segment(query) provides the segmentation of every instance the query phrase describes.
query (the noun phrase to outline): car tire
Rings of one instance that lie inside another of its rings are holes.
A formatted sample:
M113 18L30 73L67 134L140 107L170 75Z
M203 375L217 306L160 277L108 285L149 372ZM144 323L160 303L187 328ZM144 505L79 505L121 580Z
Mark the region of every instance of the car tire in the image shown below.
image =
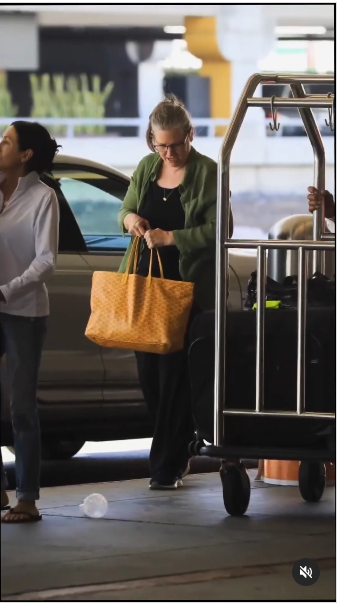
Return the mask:
M68 460L75 456L81 449L84 445L86 441L80 440L49 440L51 441L41 443L41 458L43 461L47 461ZM13 447L7 446L8 450L15 455L15 451Z
M51 440L47 442L42 442L41 447L41 456L42 460L47 461L68 460L75 456L81 449L84 445L86 441L80 440Z

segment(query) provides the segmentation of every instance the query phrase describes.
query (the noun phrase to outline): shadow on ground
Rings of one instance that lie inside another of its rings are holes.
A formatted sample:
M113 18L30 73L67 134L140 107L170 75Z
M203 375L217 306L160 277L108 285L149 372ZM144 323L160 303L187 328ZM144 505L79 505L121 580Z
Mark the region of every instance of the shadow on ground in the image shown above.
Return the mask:
M149 477L148 462L148 450L117 453L96 453L91 455L80 454L68 461L44 462L42 466L41 481L41 487L49 487L115 481L136 479ZM218 460L205 458L197 458L192 461L191 474L217 472L220 464ZM15 489L15 472L14 463L6 463L6 469L10 489ZM256 461L246 461L247 468L254 468L258 465Z

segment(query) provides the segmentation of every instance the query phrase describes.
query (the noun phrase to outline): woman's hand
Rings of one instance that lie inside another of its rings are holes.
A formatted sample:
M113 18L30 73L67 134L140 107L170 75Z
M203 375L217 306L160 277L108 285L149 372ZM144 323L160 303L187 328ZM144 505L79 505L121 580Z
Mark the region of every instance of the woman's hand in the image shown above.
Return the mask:
M320 208L324 201L325 207L325 217L329 219L333 218L335 215L335 205L332 194L328 191L324 191L320 192L314 187L308 187L309 193L307 197L308 201L308 208L311 213Z
M175 245L173 235L171 231L166 231L159 229L149 230L145 233L144 237L149 249L153 249L158 247L167 246Z
M137 214L131 213L125 217L124 222L124 226L130 235L138 237L144 237L145 233L150 229L150 224L146 219L139 217Z

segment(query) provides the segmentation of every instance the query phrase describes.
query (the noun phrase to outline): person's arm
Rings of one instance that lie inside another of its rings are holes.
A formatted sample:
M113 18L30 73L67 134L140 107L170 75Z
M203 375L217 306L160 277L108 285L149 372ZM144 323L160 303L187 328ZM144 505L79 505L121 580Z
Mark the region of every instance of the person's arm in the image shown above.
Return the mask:
M134 173L132 177L125 197L118 215L118 223L121 229L124 234L128 232L127 228L126 228L124 223L125 219L128 214L137 214L137 189L138 171L138 167Z
M195 249L198 249L215 245L216 237L216 207L212 207L207 213L205 217L206 219L206 223L199 226L181 230L176 230L172 231L173 241L181 253L189 252ZM232 210L230 214L229 236L232 237L233 231L233 221Z
M174 243L182 254L200 248L215 246L216 238L216 219L217 187L217 174L215 165L215 169L209 171L206 177L201 195L205 206L204 217L204 224L195 227L179 230L172 231L172 235ZM232 237L233 231L233 218L232 211L230 208L230 213L229 236Z
M35 250L36 256L26 271L20 276L15 278L8 283L0 287L0 291L3 297L3 301L9 302L33 290L37 284L45 282L46 278L55 270L58 250L59 220L59 210L57 198L55 192L51 191L47 198L42 205L40 210L37 216L34 228Z
M335 222L335 203L332 194L327 190L320 192L314 187L310 186L308 189L309 194L307 195L309 212L312 213L319 208L324 201L325 217L326 218L334 222Z

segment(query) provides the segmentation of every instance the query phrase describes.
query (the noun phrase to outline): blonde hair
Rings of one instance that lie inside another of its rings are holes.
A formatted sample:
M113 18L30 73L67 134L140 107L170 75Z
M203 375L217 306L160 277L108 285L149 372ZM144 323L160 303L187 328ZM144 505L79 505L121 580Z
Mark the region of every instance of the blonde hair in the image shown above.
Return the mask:
M153 110L149 118L149 122L146 134L146 141L151 151L155 151L153 143L153 133L154 129L165 130L170 130L174 128L180 128L186 135L193 130L193 127L190 115L183 103L173 94L169 94Z

